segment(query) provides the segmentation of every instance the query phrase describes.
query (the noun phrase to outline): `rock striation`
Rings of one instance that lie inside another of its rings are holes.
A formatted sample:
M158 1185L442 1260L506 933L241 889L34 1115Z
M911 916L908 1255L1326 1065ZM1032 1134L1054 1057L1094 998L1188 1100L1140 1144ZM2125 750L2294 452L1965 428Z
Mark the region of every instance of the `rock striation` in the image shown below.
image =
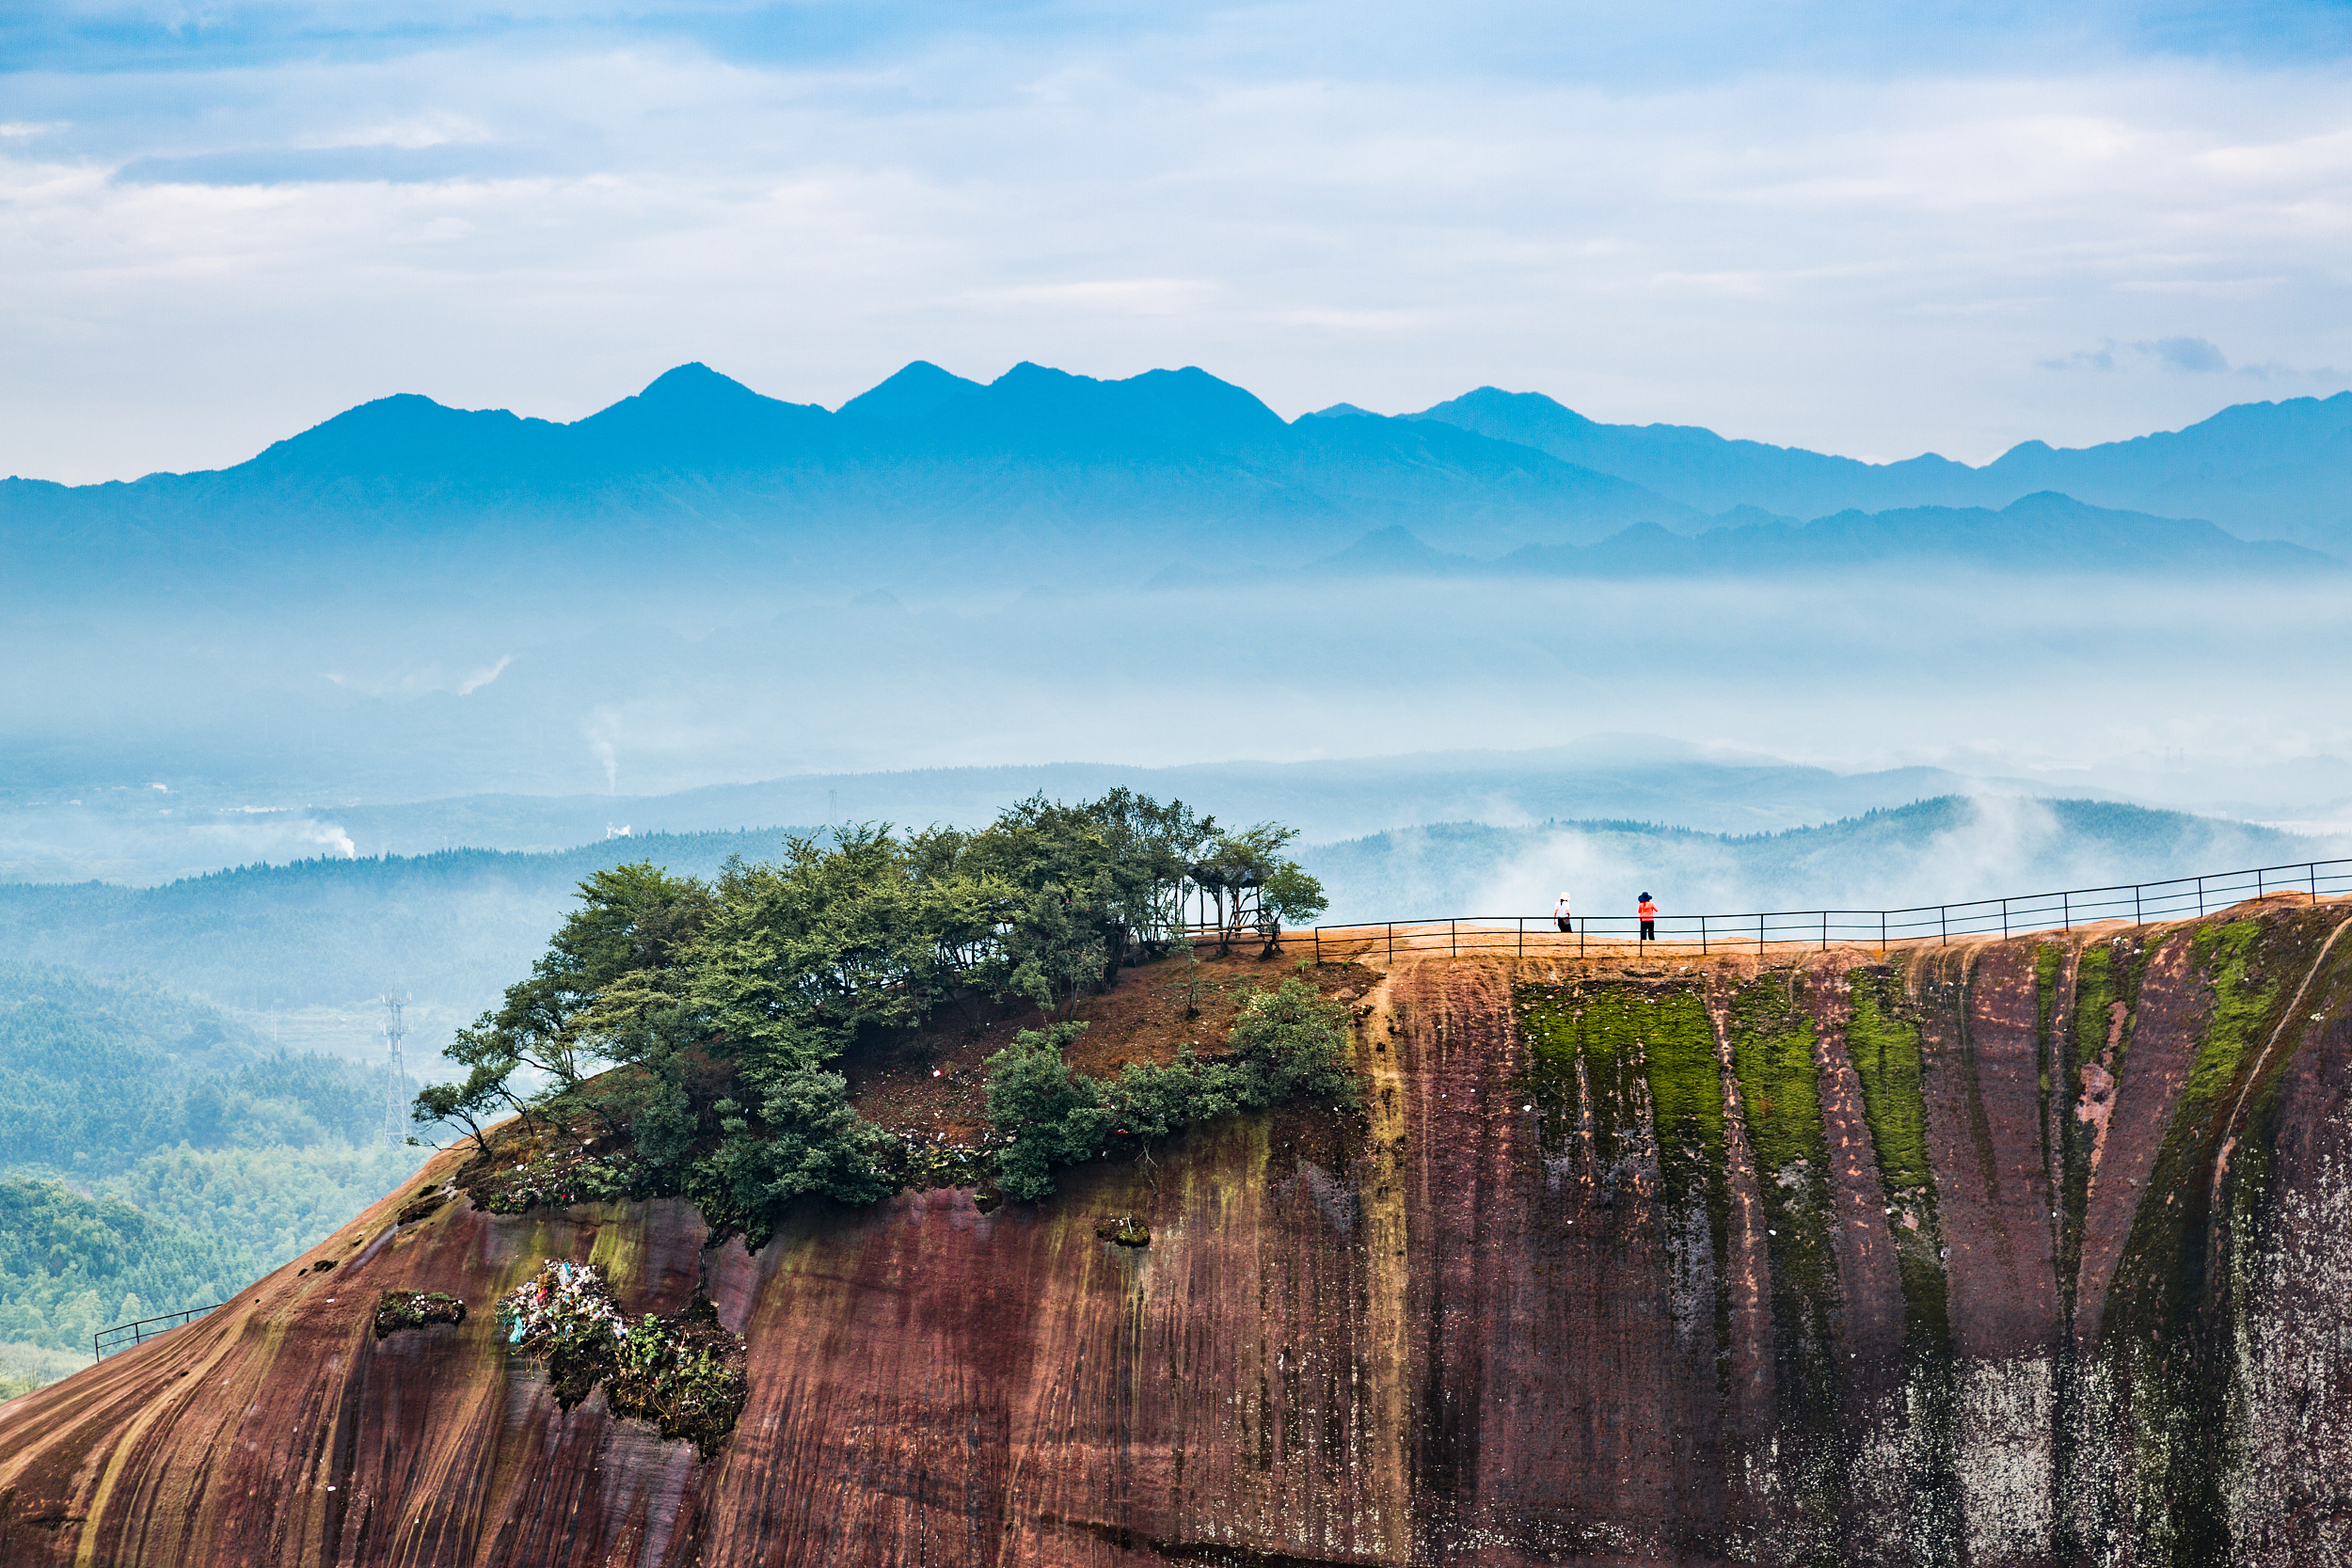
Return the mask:
M1045 1205L982 1208L956 1188L800 1214L756 1255L707 1242L696 1212L677 1200L499 1216L439 1201L456 1155L221 1311L0 1409L0 1560L11 1564L1083 1564L1212 1563L2323 1564L2352 1560L2352 905L2296 897L2243 906L2206 920L1880 952L1850 949L1583 963L1542 954L1398 958L1357 1006L1367 1114L1350 1127L1293 1115L1227 1120L1139 1164L1078 1167ZM538 1368L506 1350L489 1304L554 1258L597 1264L630 1314L681 1312L702 1291L748 1347L749 1404L713 1458L589 1400L562 1411ZM474 1306L462 1321L375 1337L383 1291L445 1291Z

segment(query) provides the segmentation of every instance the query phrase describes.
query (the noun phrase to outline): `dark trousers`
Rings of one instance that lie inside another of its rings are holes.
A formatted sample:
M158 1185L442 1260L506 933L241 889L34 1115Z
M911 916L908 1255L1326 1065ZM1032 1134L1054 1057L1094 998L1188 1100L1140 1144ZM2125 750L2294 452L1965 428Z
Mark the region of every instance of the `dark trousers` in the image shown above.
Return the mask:
M1655 936L1655 920L1645 919L1640 922L1639 940L1653 940Z
M1572 925L1569 917L1563 916L1558 918L1557 923L1560 931L1564 933L1572 933Z

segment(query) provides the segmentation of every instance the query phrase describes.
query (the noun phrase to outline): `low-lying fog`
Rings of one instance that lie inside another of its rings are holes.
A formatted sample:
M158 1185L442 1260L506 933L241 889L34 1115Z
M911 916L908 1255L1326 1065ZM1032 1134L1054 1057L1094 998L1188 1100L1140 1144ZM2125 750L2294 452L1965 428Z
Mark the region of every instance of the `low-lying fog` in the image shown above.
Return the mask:
M772 851L786 826L866 819L977 822L1034 789L1073 798L1123 783L1235 821L1290 821L1342 920L1546 911L1564 886L1585 912L1622 914L1645 888L1676 912L1915 905L2344 854L2352 801L2352 716L2334 688L2352 650L2352 604L2331 584L2243 587L2124 580L1861 575L1820 581L1616 584L1369 581L1203 591L1025 594L1009 601L905 606L883 595L800 597L714 626L652 605L542 603L469 619L437 605L299 604L231 626L197 605L67 622L23 606L0 632L14 678L0 689L0 922L24 958L150 974L324 1048L368 1048L374 996L406 990L434 1045L526 970L584 867L646 854L708 872L725 853ZM136 887L261 861L314 869L140 893L54 885L97 879ZM467 846L580 853L431 866L371 859ZM2112 810L2099 800L2188 808L2233 822Z
M1078 759L1136 766L1551 747L1609 731L1653 736L1851 771L1913 764L2254 817L2328 822L2351 794L2352 715L2332 689L2352 650L2352 600L2332 584L2250 587L2136 580L1863 575L1821 581L1503 584L1385 580L1199 593L1031 594L1002 603L903 607L884 597L781 603L773 613L687 633L612 603L456 622L432 607L288 606L281 620L223 626L195 609L60 624L22 610L0 633L14 677L0 693L11 875L162 832L203 811L179 866L344 849L331 813L295 811L485 794L642 796L797 774ZM1605 813L1658 819L1635 786Z

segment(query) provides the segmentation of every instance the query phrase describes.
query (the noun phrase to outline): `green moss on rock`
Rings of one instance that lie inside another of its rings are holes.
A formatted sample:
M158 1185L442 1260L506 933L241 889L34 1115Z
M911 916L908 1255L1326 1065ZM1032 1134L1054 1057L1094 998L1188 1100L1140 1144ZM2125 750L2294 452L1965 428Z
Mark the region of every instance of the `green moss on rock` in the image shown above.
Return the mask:
M1727 1375L1730 1305L1723 1285L1728 1259L1729 1196L1725 1164L1725 1103L1714 1026L1702 996L1689 985L1596 984L1573 988L1522 987L1517 1001L1530 1061L1525 1087L1544 1110L1538 1145L1548 1160L1574 1157L1573 1143L1588 1137L1595 1184L1609 1202L1644 1154L1655 1156L1661 1227L1668 1250L1677 1300L1698 1303L1710 1329L1719 1375Z
M1791 1562L1836 1562L1842 1540L1843 1470L1838 1418L1837 1287L1828 1157L1821 1115L1815 1020L1796 1005L1795 977L1767 974L1740 989L1731 998L1729 1037L1744 1131L1753 1152L1766 1235L1773 1330L1777 1418L1791 1534L1786 1544Z
M1927 1132L1926 1053L1919 1006L1891 967L1851 970L1846 1046L1860 1083L1904 1300L1904 1398L1908 1412L1905 1462L1914 1560L1919 1564L1958 1562L1963 1536L1958 1463L1958 1370L1952 1346L1948 1285ZM1963 1001L1959 988L1946 987L1954 1004Z

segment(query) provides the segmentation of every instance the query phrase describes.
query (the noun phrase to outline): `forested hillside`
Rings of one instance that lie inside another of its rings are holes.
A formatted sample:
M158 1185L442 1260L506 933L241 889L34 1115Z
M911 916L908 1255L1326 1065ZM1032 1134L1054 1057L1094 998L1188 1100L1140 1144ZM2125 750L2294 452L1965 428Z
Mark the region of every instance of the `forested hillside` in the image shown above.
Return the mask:
M340 1058L271 1050L220 1010L144 981L103 979L66 968L0 965L0 1385L17 1365L56 1375L55 1363L8 1354L9 1346L86 1350L93 1328L132 1317L213 1304L314 1242L412 1168L421 1151L385 1141L387 1086L380 1069Z
M780 847L782 832L659 835L606 840L552 854L459 849L412 856L307 858L288 864L246 866L145 889L92 883L0 886L0 939L27 958L102 971L138 971L232 1008L340 1005L397 990L477 1007L496 993L544 940L577 884L596 870L646 858L684 874L709 876L733 855L765 859Z

